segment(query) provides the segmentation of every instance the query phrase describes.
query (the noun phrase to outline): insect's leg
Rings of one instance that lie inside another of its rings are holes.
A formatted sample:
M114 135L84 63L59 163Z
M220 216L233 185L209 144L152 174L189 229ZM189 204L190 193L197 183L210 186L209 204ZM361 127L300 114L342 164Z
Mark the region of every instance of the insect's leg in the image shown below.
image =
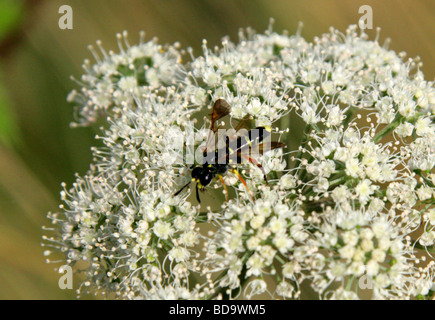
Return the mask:
M226 202L230 201L229 200L229 196L227 187L223 179L222 175L218 175L219 178L224 188L226 197Z
M251 198L253 202L255 202L254 198L252 196L249 188L246 182L240 174L236 169L232 169L231 172L233 172L239 179L244 185L246 187L247 191Z
M264 169L262 165L257 161L254 158L248 157L248 161L255 165L259 168L260 168L263 174L265 182L266 182L266 185L269 185L265 170Z
M198 203L202 202L200 201L199 192L198 184L196 184L196 196Z
M186 187L190 185L191 182L189 182L185 185L174 194L174 196L176 196L181 193L181 191L185 189Z

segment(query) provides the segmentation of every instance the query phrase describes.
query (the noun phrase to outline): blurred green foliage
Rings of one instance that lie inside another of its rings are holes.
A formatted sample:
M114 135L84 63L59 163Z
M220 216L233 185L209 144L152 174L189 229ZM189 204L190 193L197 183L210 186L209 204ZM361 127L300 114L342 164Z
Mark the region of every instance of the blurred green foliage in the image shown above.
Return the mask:
M114 0L0 0L0 258L0 299L70 299L75 297L73 290L59 290L58 285L59 275L52 270L54 266L45 264L40 243L43 232L40 227L47 223L46 212L56 210L59 203L60 182L64 181L71 185L76 171L83 176L91 161L90 146L97 144L93 136L99 129L85 128L70 129L69 123L73 120L72 106L66 102L66 96L76 85L69 76L80 78L83 59L93 59L86 46L100 39L107 50L117 50L115 33L128 30L131 44L137 42L139 30L146 30L148 39L157 36L162 43L179 41L183 47L193 47L195 56L201 54L201 40L206 38L210 47L219 44L222 37L228 34L233 41L237 41L239 28L250 26L261 33L267 29L270 17L275 17L275 30L287 29L291 33L295 33L299 20L305 23L301 34L308 40L327 31L330 25L344 31L349 24L356 24L359 18L358 9L361 5L372 5L375 25L382 27L380 42L389 36L392 40L391 48L397 51L407 51L410 57L419 55L424 63L423 70L428 80L434 79L435 70L435 1L369 0L344 1L340 0L309 0L299 1L277 0ZM74 21L73 30L60 30L58 26L59 7L66 4L72 6ZM302 131L294 120L289 123L293 142L292 149L296 147ZM372 30L368 32L373 38L376 32Z
M12 34L18 30L23 19L23 1L17 0L4 0L0 2L0 43L4 42ZM1 85L4 80L0 70L0 143L9 146L12 144L13 140L18 141L18 132L14 117L10 109L10 102L5 90Z
M18 129L16 125L15 119L12 114L10 110L10 102L6 92L4 88L0 86L0 144L7 146L11 146L12 143L17 143L18 137Z
M23 1L19 0L2 0L0 3L0 42L12 32L18 29L23 19Z

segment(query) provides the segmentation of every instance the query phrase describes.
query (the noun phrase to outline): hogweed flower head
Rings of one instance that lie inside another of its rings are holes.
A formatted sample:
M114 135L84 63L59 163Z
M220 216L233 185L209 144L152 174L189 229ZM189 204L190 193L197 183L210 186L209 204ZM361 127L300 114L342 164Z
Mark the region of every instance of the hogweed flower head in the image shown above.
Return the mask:
M85 62L85 73L80 80L81 90L72 92L70 99L78 104L77 123L86 126L102 116L106 119L99 135L104 147L93 148L94 159L87 174L61 192L62 204L57 212L50 213L53 234L43 237L48 256L63 253L63 261L72 266L79 263L85 278L78 291L132 299L215 299L269 297L276 299L313 298L330 299L352 299L363 298L386 299L433 298L435 270L433 255L435 242L435 91L433 83L424 80L419 61L394 52L350 26L344 34L334 29L309 43L299 35L277 34L270 29L261 35L250 29L241 32L237 44L225 38L220 48L210 49L204 40L202 55L195 56L192 51L141 39L138 45L129 44L126 33L118 36L120 53L106 52L98 42L99 53L92 49L96 63ZM219 196L218 188L229 193L228 201L210 205L199 204L189 191L193 167L200 167L205 145L210 141L209 120L201 118L219 98L231 105L227 126L249 118L255 127L268 127L275 140L286 141L298 136L289 119L297 119L305 126L298 149L280 148L261 154L253 161L235 165L241 174L229 172L230 164L224 167L222 181L216 178L207 188L213 197Z

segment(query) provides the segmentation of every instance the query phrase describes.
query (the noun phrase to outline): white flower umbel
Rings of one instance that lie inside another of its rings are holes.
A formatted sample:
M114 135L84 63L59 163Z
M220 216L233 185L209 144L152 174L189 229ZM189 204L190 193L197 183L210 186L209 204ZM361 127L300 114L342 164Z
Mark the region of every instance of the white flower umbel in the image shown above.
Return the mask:
M316 233L318 247L325 249L322 269L312 273L314 288L321 294L325 293L326 297L333 292L328 288L336 287L350 291L358 292L358 290L370 288L373 292L373 299L408 299L413 295L408 289L416 279L413 274L416 270L414 264L416 260L407 237L412 231L409 225L397 223L385 213L374 217L359 209L350 210L338 208L334 211L324 213L325 220L320 228ZM319 274L324 270L325 274L319 279ZM340 294L336 292L334 296Z
M101 41L96 42L98 49L88 46L96 61L93 65L89 60L85 60L83 68L86 72L80 79L76 80L82 87L79 91L73 90L68 97L68 100L77 104L75 124L85 125L96 121L99 116L106 114L116 114L123 103L134 104L133 96L147 93L164 85L174 84L181 71L181 54L178 49L179 44L161 46L155 38L145 43L145 32L140 33L140 44L131 46L127 40L128 33L126 31L117 35L118 45L120 52L106 51L103 47Z
M100 53L91 48L97 63L85 62L85 74L79 81L82 87L69 96L77 104L77 124L87 125L100 118L103 127L97 137L104 146L92 149L94 157L87 175L79 176L71 187L63 186L59 211L48 214L52 224L44 239L48 261L68 264L85 273L79 291L131 299L224 299L268 297L279 299L315 298L328 299L429 299L434 297L435 195L435 93L433 82L425 81L418 61L393 52L351 25L344 34L334 29L309 43L299 35L277 34L271 28L262 35L251 30L241 31L238 43L225 38L220 48L210 49L204 40L202 55L196 56L188 49L192 61L181 62L179 46L160 45L154 40L130 45L125 34L118 36L120 53L106 52L98 42ZM244 182L233 172L223 172L224 189L218 176L207 186L200 205L192 194L196 181L191 182L193 168L198 167L209 135L210 117L202 118L218 99L225 99L231 107L229 117L220 119L215 127L235 127L238 122L272 129L272 141L302 139L297 149L280 148L260 155L251 162L226 167L237 169ZM295 128L292 123L304 123L305 129Z

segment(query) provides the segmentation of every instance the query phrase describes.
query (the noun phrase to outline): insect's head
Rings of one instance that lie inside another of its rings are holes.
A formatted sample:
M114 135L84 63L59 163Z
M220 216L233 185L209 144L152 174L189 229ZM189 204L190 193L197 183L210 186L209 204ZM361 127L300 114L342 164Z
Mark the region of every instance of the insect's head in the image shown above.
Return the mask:
M191 176L192 174L192 181L198 182L198 186L201 190L206 186L212 181L214 176L213 175L208 167L197 167L192 170Z
M201 167L197 167L193 168L193 169L191 173L192 179L192 181L196 181L199 180L199 176L200 177L203 170Z

